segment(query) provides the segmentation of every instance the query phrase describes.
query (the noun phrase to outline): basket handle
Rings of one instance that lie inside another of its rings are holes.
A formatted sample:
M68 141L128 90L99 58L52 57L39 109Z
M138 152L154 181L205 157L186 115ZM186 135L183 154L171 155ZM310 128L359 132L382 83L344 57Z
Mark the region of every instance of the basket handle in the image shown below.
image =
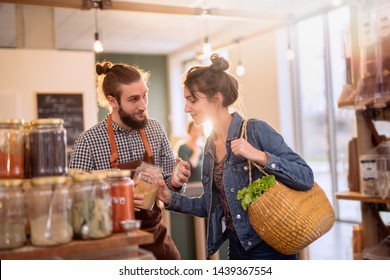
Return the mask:
M249 184L253 183L252 182L252 164L258 169L265 175L269 175L267 172L256 163L248 159L247 162L248 160L249 178ZM241 133L241 137L249 142L247 136L247 127L248 119L245 119L243 123Z

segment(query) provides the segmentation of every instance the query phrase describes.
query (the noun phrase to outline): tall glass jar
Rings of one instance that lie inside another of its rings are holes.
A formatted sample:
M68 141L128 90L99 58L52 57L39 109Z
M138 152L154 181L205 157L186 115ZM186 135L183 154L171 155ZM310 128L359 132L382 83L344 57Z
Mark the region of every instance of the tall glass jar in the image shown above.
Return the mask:
M56 119L38 119L31 121L32 127L30 133L30 163L31 177L50 176L56 176L65 175L67 172L67 150L66 152L67 145L66 130L63 126L63 119Z
M25 194L22 187L23 183L23 179L1 179L0 182L0 249L10 249L23 246L26 242L26 226L27 222L25 204Z
M115 232L120 232L124 230L120 226L121 221L135 220L133 191L134 183L130 177L131 171L129 170L113 170L108 172L107 173L107 180L109 183L111 188L112 206L113 230Z
M25 141L23 127L23 120L15 119L4 119L0 121L0 178L24 178L24 159Z
M105 174L85 174L77 174L73 176L72 197L72 224L75 238L92 239L103 238L111 235L113 230L112 217L112 207L110 190L110 186L105 180Z
M69 177L63 176L53 176L51 177L41 177L31 179L31 187L27 194L27 200L28 218L30 230L30 238L32 245L39 246L49 246L62 244L72 241L73 233L71 223L71 198L68 190L66 187L66 183Z
M144 200L142 206L135 206L138 208L146 210L152 210L153 207L156 201L158 191L159 187L158 182L159 180L163 179L161 167L156 165L150 164L145 162L141 162L143 163L137 168L135 172L134 179L139 182L136 184L134 193L138 194L139 193L144 194Z

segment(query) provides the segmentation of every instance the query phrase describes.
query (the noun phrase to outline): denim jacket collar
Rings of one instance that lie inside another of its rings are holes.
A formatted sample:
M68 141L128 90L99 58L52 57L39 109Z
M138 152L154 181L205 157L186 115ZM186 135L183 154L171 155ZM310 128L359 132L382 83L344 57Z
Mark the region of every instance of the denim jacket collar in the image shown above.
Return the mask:
M244 120L241 115L237 112L233 112L235 113L232 113L232 117L233 117L229 127L226 143L230 143L230 141L240 138L241 134L241 130L242 124ZM213 140L214 131L213 131L206 141L205 149L205 153L207 153L211 154L214 159L215 150L215 146Z

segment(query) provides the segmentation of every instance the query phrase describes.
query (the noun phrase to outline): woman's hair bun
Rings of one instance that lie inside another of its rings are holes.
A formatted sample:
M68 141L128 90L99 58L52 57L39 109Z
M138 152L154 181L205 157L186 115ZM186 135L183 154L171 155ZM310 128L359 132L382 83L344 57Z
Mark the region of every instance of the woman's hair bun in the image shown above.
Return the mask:
M217 72L222 71L226 71L229 67L229 63L225 58L221 57L217 54L212 54L210 58L210 59L212 63L210 66L211 69Z
M96 72L98 75L107 74L107 73L111 68L112 64L108 62L104 62L106 63L96 64Z

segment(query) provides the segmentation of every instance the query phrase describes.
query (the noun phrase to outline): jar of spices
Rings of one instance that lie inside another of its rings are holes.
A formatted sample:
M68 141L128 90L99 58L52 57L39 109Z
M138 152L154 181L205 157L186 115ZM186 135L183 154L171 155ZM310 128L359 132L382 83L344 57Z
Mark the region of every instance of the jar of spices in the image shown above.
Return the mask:
M63 126L63 119L38 119L31 121L30 142L30 165L31 177L50 176L56 176L65 175L67 172L67 145L66 130Z
M24 178L24 165L25 135L23 129L23 120L15 119L4 119L0 121L0 178Z
M153 207L156 201L157 195L159 188L158 181L163 179L161 167L156 165L150 164L145 162L141 162L143 163L137 168L135 172L134 179L138 181L135 187L134 193L140 193L144 195L143 205L135 207L146 210L152 210Z
M23 179L1 179L0 182L0 249L11 249L23 246L26 242L26 225L27 223L25 205L25 194L22 187L23 183Z
M76 238L87 239L92 239L103 238L111 235L113 230L112 215L112 207L110 189L109 184L104 180L106 176L102 173L98 174L80 174L73 175L72 198L72 223L74 235Z
M50 177L40 177L31 179L31 187L27 194L27 200L28 218L30 230L30 237L32 245L41 246L49 246L63 244L71 241L73 234L71 223L71 207L72 205L70 195L66 184L69 177L63 176L54 176Z
M130 177L131 171L129 170L112 170L107 173L107 181L109 182L111 189L112 204L112 208L113 232L119 232L123 231L120 224L121 221L133 220L135 219L133 191L134 183Z

